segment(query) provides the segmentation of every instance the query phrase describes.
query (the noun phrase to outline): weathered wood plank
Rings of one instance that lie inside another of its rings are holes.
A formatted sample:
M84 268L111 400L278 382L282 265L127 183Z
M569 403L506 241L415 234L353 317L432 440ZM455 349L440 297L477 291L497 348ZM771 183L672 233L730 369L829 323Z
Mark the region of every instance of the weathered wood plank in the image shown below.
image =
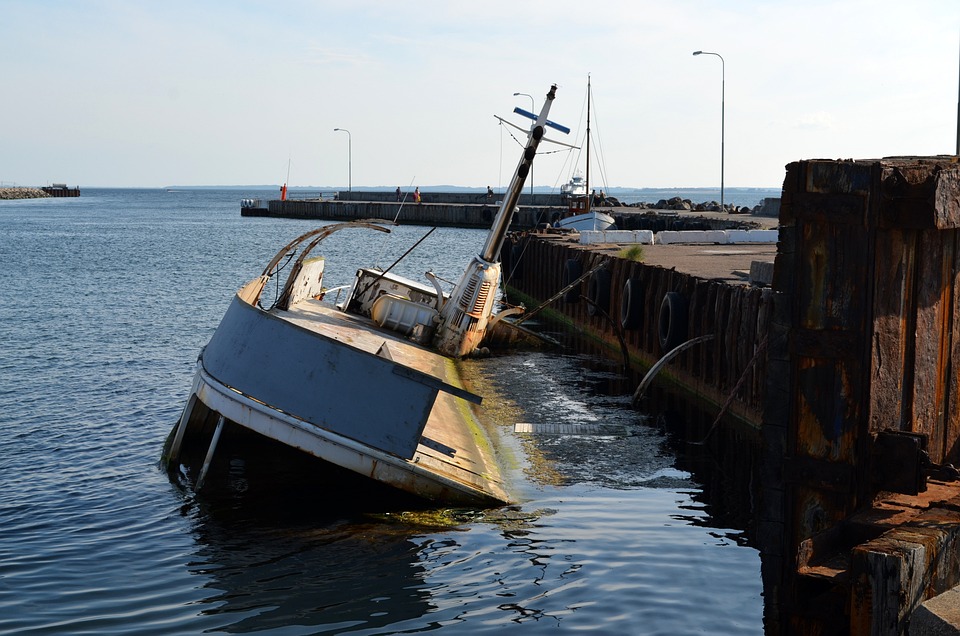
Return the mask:
M914 360L908 361L914 370L913 403L913 431L929 435L928 450L934 461L940 462L944 455L944 402L947 392L950 358L950 313L952 309L951 289L944 282L953 282L953 252L951 243L942 241L941 233L920 232L916 313L916 344Z

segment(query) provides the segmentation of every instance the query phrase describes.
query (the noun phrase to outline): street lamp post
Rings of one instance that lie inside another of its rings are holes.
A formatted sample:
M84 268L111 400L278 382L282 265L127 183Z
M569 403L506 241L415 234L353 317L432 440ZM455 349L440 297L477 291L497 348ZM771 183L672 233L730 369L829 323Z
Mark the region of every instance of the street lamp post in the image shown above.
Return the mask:
M721 113L721 206L721 211L726 211L724 205L724 157L725 153L724 142L725 130L724 132L725 122L725 65L723 57L719 53L704 51L696 51L692 54L696 56L704 54L707 55L713 55L721 59L722 71Z
M530 99L531 103L531 110L530 112L535 114L535 101L532 95L525 93L519 92L515 92L512 96L526 96ZM530 183L531 205L533 204L534 187L533 180L533 165L531 162L529 175L530 177Z
M334 131L340 131L348 133L348 191L352 192L352 136L349 130L340 128L335 128Z

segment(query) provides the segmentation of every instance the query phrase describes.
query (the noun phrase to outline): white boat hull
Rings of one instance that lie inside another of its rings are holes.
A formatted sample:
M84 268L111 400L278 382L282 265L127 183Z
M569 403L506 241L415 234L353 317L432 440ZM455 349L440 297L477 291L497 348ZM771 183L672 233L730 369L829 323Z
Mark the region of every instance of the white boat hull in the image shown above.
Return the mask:
M179 463L186 435L192 445L215 448L218 435L202 429L214 412L228 422L301 451L329 463L428 500L450 504L482 506L499 505L509 501L494 459L486 453L486 435L468 403L480 403L480 398L450 383L457 380L456 368L449 359L376 326L370 320L348 314L317 300L308 300L287 311L264 311L245 302L243 289L234 299L200 358L190 397L167 453L170 463ZM207 469L193 461L194 480L202 486Z
M605 213L593 210L585 214L581 214L560 219L557 222L557 227L564 229L568 229L580 231L600 231L612 228L615 224L615 219L611 216Z

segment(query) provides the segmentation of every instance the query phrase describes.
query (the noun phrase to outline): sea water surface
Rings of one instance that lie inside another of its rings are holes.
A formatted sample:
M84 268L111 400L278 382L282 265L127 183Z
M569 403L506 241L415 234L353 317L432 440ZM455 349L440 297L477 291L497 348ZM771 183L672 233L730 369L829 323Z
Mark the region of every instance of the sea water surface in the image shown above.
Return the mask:
M392 634L446 630L453 634L578 631L608 634L762 634L760 564L741 514L730 514L712 481L652 418L630 409L627 390L609 391L611 372L591 354L571 350L528 352L467 363L507 438L515 422L600 423L623 429L620 435L514 439L515 477L523 502L501 510L382 511L359 502L349 510L325 505L324 493L287 500L280 491L269 506L237 498L210 502L182 490L157 466L163 444L187 397L198 352L211 335L237 287L259 273L278 248L317 222L239 217L239 200L260 192L85 189L80 198L0 202L0 261L6 274L5 301L0 310L0 634L82 634L319 633ZM378 233L347 229L324 242L328 286L349 282L357 266L388 266L429 229L402 225L385 239ZM419 280L428 269L451 281L484 242L482 231L441 228L395 268ZM356 399L369 399L368 387L358 386Z

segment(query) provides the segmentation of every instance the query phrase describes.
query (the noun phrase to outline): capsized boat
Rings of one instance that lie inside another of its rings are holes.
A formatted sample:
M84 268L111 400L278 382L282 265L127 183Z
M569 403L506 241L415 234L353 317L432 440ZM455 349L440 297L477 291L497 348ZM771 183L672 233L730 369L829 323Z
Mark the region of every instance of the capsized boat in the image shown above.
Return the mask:
M561 193L568 209L556 219L554 225L559 228L579 231L592 230L606 230L615 227L615 219L610 215L595 209L593 205L595 194L590 188L590 110L592 97L590 81L588 77L587 100L586 133L585 147L586 151L586 177L578 171L571 178L569 182L561 186Z
M346 470L428 500L450 505L497 506L512 500L491 444L470 405L479 405L482 398L463 388L454 360L476 352L502 316L493 314L500 276L499 253L546 126L566 131L547 119L557 88L551 86L539 115L517 111L534 119L519 163L480 254L474 257L448 294L428 271L428 285L377 269L360 268L342 302L334 304L323 300L332 291L323 287L325 260L311 253L333 233L350 228L387 232L387 228L364 222L330 225L307 232L281 248L258 276L239 289L208 344L200 353L189 399L165 446L163 460L169 472L183 476L197 491L216 476L211 468L221 436L254 433L311 455L336 472ZM262 307L266 282L278 274L283 263L290 271L272 306Z

